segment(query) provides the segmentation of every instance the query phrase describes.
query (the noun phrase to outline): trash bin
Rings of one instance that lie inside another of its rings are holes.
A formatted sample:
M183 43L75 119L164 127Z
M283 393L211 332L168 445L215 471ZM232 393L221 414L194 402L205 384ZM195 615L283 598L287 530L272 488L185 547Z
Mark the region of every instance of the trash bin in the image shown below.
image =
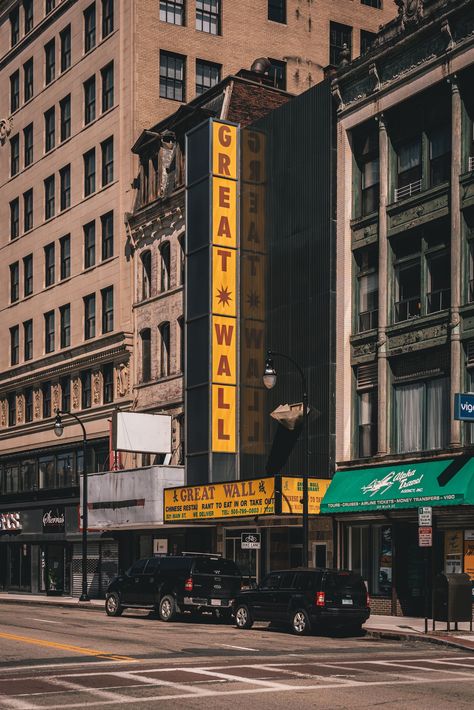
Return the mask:
M472 620L472 585L469 576L463 573L450 574L444 573L437 575L434 581L433 592L433 620L438 621L455 622Z

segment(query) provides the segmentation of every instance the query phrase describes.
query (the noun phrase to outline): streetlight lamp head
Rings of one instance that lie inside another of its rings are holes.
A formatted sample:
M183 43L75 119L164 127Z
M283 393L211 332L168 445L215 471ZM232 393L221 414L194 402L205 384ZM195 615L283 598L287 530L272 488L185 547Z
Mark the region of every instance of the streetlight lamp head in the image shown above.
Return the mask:
M61 437L63 433L64 429L62 422L61 415L59 411L60 410L56 410L56 416L54 426L54 432L57 437Z
M267 356L265 363L265 367L263 377L263 384L267 389L271 389L275 386L277 378L277 374L274 365L273 360L271 356Z

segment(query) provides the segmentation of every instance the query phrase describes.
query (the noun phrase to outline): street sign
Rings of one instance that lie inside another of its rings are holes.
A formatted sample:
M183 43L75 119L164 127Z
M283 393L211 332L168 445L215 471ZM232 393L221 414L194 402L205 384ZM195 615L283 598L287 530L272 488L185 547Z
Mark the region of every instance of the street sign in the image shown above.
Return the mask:
M418 531L419 535L419 547L432 547L432 526L426 526L424 527L419 527Z
M253 549L257 550L261 549L261 533L241 533L241 549L249 549L249 550Z
M432 507L418 507L418 525L421 527L432 527Z
M454 419L465 421L474 421L474 394L470 393L466 394L459 393L455 394L454 409Z

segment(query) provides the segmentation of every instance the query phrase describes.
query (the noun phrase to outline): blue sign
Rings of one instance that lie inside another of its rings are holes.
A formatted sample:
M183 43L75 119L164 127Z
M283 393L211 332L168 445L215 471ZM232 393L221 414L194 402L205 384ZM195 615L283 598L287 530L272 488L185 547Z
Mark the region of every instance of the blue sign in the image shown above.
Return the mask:
M455 394L454 411L454 417L456 420L469 421L474 421L474 394Z

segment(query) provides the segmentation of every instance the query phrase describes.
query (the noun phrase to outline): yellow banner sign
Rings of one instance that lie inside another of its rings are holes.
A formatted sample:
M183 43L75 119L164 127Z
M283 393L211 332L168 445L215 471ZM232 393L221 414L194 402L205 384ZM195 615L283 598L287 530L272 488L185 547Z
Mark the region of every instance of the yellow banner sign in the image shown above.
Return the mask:
M298 514L302 514L303 510L302 500L303 484L303 478L282 477L282 495L281 510L282 514L289 513ZM308 514L319 514L321 501L325 494L331 481L327 479L318 479L310 478L308 481Z
M213 337L213 356L212 361L213 369L212 378L214 383L231 384L235 385L237 383L236 360L236 340L237 336L236 329L236 320L233 318L229 318L214 316L212 320Z
M231 179L237 179L237 127L216 121L213 121L212 146L213 162L212 160L213 174Z
M224 452L231 453L236 451L236 387L234 386L212 384L212 450L215 452Z
M214 177L212 183L213 200L212 227L212 242L217 245L235 248L237 247L237 189L236 182L234 181Z
M266 478L198 486L164 489L164 521L169 522L213 519L228 519L249 516L273 514L275 510L275 478Z
M217 314L236 317L237 310L236 309L237 296L236 292L237 272L237 251L234 249L229 249L213 246L212 251L213 276L212 305L212 312Z

